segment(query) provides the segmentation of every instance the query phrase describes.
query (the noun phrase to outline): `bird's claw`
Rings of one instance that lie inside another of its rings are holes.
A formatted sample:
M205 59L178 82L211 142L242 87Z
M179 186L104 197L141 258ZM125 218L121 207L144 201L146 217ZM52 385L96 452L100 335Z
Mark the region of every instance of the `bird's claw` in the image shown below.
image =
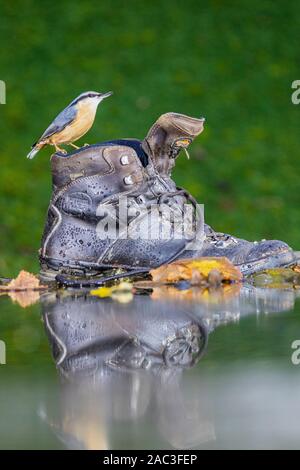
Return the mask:
M57 149L56 148L55 153L59 153L65 155L68 153L66 150L62 149Z

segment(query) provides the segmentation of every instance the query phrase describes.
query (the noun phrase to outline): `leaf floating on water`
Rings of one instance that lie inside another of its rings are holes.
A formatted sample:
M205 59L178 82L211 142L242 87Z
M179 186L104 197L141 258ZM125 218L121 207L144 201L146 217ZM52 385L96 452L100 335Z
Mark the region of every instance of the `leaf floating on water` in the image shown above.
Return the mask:
M96 296L102 298L111 298L121 303L129 303L133 298L133 285L130 283L125 281L110 287L100 287L97 289L89 291L91 295Z
M8 284L4 286L0 286L0 290L5 291L18 291L37 290L46 289L47 287L48 286L41 285L39 279L34 275L24 270L21 270L17 277L9 282Z
M223 257L218 258L206 257L195 259L187 259L179 260L169 264L160 267L150 271L154 283L171 284L184 280L189 281L194 285L198 283L199 284L218 285L224 281L238 282L242 280L242 275L239 269L232 264L227 258Z

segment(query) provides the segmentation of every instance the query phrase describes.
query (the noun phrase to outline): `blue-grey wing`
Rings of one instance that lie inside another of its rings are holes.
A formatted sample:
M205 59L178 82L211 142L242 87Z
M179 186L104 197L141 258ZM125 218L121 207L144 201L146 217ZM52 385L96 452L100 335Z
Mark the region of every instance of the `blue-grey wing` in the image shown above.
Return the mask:
M74 106L69 106L63 110L54 120L50 125L45 131L39 140L41 141L42 140L49 137L54 134L61 131L76 118L77 112L76 107Z

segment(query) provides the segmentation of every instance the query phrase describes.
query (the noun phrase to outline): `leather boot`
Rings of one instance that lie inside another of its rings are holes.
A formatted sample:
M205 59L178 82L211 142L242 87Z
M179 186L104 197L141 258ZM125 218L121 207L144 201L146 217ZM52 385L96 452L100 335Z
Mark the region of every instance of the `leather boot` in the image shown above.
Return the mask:
M188 192L177 187L170 174L180 151L187 148L194 138L203 131L204 120L175 113L168 113L161 116L152 127L143 141L130 139L107 142L83 148L66 156L54 154L51 160L53 181L53 192L48 211L40 255L41 264L44 271L49 269L70 274L93 275L108 268L142 269L146 270L177 259L206 256L225 256L247 274L267 268L291 264L295 261L293 252L284 242L274 241L250 242L214 231L209 226L195 223L194 217L188 222L188 228L183 235L176 232L174 221L180 220L187 203L191 202L196 207L196 202ZM151 228L156 227L156 234L163 227L172 235L168 238L147 237L149 214L152 206L159 209L151 219ZM103 218L103 210L108 212L108 217L118 229L117 234L99 234L98 228ZM126 210L131 209L135 213L123 225L119 215L120 201L126 197ZM172 209L172 220L165 218L161 211L162 204ZM198 249L190 250L190 244L196 238L198 242Z

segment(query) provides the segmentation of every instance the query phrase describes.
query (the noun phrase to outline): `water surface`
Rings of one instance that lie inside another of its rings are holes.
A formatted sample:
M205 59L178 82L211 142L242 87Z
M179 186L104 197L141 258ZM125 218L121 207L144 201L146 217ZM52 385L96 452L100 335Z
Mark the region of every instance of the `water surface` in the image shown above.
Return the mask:
M300 448L300 366L292 365L292 342L300 337L299 302L296 289L268 289L245 286L231 286L215 291L156 289L149 295L136 295L130 302L122 303L110 298L102 299L83 292L45 292L38 302L25 308L19 306L20 299L0 298L0 339L6 343L6 364L0 366L0 448L16 449L125 449Z

